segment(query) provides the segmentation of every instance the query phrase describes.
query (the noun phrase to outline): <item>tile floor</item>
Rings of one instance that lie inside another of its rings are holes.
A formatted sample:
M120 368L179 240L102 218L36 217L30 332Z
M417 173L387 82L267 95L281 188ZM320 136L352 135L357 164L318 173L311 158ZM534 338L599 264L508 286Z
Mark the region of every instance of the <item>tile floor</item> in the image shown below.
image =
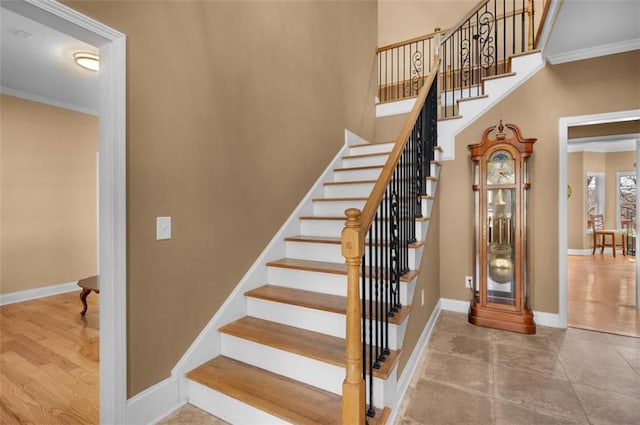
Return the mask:
M428 344L422 355L395 421L395 425L579 425L640 425L640 338L626 337L571 328L567 330L539 327L536 335L523 335L473 326L467 323L465 314L442 311ZM225 425L223 421L212 417L192 406L186 405L159 424L164 425L194 424Z

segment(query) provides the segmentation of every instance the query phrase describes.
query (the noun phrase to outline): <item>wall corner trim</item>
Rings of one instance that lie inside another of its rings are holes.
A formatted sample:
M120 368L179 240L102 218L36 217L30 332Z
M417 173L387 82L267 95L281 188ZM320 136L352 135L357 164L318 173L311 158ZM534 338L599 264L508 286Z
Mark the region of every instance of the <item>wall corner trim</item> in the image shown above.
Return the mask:
M180 397L178 389L179 385L178 379L174 376L171 376L136 395L127 401L126 410L126 424L153 424L159 421L187 403L186 399Z

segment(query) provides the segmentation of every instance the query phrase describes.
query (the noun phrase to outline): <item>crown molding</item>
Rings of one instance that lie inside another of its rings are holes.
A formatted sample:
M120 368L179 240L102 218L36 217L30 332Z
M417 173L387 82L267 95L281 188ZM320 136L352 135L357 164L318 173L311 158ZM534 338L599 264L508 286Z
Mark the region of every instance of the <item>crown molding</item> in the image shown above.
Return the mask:
M640 49L640 39L633 39L620 42L602 45L553 55L546 56L547 61L551 64L554 65L586 59L631 51Z
M0 86L0 93L39 103L74 111L95 116L99 115L99 109L90 108L75 104L64 102L44 96L37 95L27 92L10 88L4 86Z

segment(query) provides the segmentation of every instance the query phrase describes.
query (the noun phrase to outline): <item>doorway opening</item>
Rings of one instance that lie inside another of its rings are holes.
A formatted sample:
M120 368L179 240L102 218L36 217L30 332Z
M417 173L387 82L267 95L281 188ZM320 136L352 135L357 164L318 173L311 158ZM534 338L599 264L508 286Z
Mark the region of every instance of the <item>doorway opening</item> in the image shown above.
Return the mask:
M559 313L561 325L599 331L640 337L640 325L638 283L638 263L635 256L638 225L635 215L638 202L636 191L639 134L638 130L640 113L635 110L585 116L561 118L559 128L559 230ZM611 245L611 237L606 238L607 248L593 247L596 242L593 223L599 222L598 216L602 217L606 230L615 234L615 244Z
M2 2L2 7L13 12L82 41L97 48L101 59L99 83L99 186L98 193L99 207L98 250L100 281L100 423L125 423L127 394L126 389L126 178L125 170L126 132L125 36L118 32L60 3L37 0Z

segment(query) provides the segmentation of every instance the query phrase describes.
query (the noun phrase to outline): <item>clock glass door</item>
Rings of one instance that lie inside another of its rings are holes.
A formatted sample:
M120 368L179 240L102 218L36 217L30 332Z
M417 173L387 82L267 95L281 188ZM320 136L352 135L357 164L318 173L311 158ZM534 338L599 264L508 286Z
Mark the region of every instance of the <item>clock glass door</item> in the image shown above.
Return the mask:
M487 189L487 253L486 260L487 290L487 303L516 307L515 262L515 189L511 188Z

